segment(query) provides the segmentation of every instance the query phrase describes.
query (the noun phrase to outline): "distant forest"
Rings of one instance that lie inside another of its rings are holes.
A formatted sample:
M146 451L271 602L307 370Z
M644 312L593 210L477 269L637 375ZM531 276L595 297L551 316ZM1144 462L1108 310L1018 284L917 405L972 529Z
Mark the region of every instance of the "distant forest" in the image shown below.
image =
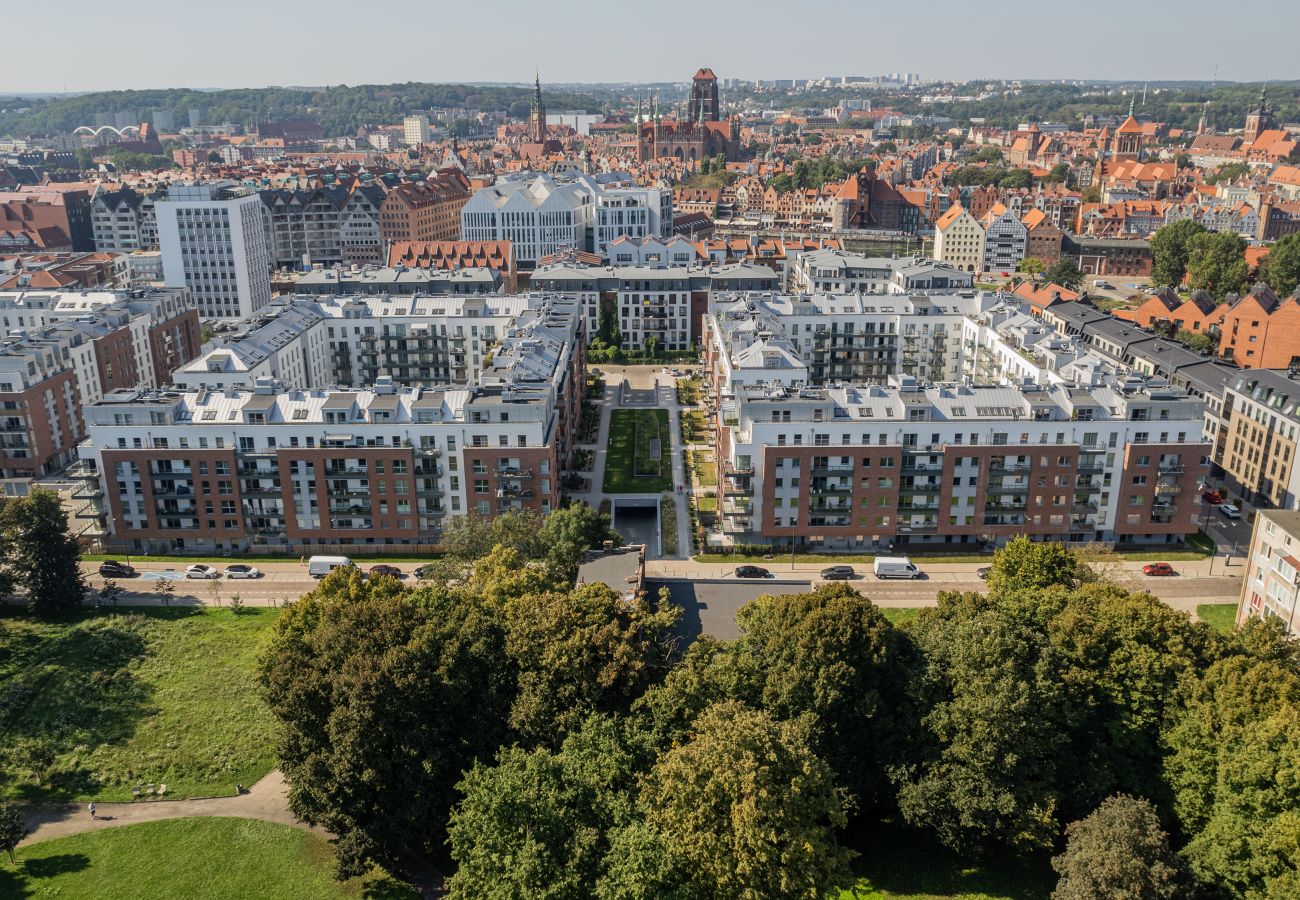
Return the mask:
M1019 93L972 102L923 104L912 94L889 99L889 105L906 112L948 116L961 124L982 116L990 125L1011 126L1027 121L1053 122L1076 126L1085 114L1127 114L1131 97L1117 94L1110 96L1085 96L1091 88L1056 84L1031 84L1023 87ZM1257 105L1261 85L1243 83L1216 86L1190 86L1179 89L1148 90L1144 106L1140 89L1137 94L1135 111L1141 120L1166 122L1173 127L1195 129L1204 110L1211 128L1221 131L1242 127L1247 110ZM1268 85L1268 101L1278 122L1300 122L1300 82L1274 82ZM1204 105L1207 100L1211 102L1207 112Z
M146 122L155 110L171 111L177 128L188 124L190 109L199 109L204 124L232 123L248 127L267 120L309 119L320 123L328 136L349 135L362 125L397 121L403 115L423 109L461 106L475 111L506 112L523 119L530 111L533 91L528 88L443 84L410 83L388 85L337 86L315 91L274 88L207 91L176 89L102 92L70 97L35 100L0 99L0 135L15 136L49 135L93 124L96 113L116 113L127 109ZM548 109L581 109L599 113L602 103L592 96L548 92L542 95Z

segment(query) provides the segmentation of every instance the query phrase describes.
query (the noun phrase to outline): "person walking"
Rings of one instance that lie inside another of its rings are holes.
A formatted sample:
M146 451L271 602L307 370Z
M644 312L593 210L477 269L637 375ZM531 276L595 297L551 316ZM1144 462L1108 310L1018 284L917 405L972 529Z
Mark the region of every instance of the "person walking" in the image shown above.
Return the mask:
M88 807L89 812L91 820L96 820L96 806L94 802L89 802Z

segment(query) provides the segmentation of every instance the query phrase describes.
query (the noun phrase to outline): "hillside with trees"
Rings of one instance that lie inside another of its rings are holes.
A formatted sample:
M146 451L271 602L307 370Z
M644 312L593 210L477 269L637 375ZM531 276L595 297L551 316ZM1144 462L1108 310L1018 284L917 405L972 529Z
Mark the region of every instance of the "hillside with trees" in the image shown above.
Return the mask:
M350 134L364 124L399 121L402 116L418 110L442 107L460 107L483 112L504 112L520 119L529 115L534 91L523 87L413 83L327 87L320 90L273 88L204 91L185 88L101 92L40 100L0 100L0 135L21 136L68 132L80 126L93 124L96 113L129 110L146 121L152 110L170 111L178 127L188 122L190 109L199 110L204 124L231 123L248 127L270 120L307 119L320 123L328 136ZM600 111L601 102L592 96L544 92L544 99L549 108Z

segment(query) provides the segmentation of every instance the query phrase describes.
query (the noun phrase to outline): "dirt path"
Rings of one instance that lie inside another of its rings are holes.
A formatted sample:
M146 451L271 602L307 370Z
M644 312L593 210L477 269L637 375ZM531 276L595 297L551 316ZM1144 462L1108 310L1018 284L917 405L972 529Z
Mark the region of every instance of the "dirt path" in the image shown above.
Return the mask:
M142 800L134 802L96 804L96 818L92 821L86 804L33 805L24 810L28 833L22 845L89 831L174 818L200 816L219 816L258 819L301 828L325 835L323 830L310 827L296 819L288 809L287 788L280 771L271 772L240 796L182 800Z

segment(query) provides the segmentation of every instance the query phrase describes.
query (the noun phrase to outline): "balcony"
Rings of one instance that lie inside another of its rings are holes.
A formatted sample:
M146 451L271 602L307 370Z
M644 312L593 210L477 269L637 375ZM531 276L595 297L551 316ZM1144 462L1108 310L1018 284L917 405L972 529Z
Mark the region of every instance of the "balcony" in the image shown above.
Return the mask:
M372 509L369 504L345 503L330 502L328 509L331 517L338 515L346 516L367 515L371 515Z
M923 522L914 524L900 525L896 528L899 534L935 534L938 530L938 522Z
M810 476L837 476L852 475L856 468L851 464L846 465L838 464L832 465L815 465L811 467Z
M826 483L820 484L813 482L809 488L810 494L823 494L846 495L852 494L853 490L852 484L832 484Z
M1181 493L1181 487L1176 484L1157 484L1155 488L1156 497L1167 496L1174 496Z
M904 463L900 468L900 474L941 474L945 467L941 464Z
M985 515L982 524L985 526L1022 526L1026 523L1023 515Z
M739 534L751 532L751 518L744 516L731 516L727 515L723 517L721 526L723 533Z
M1029 486L1027 482L1012 484L990 482L986 488L986 494L1023 494L1027 492Z
M1162 476L1169 475L1180 475L1184 473L1184 466L1180 463L1161 463L1158 467L1158 474Z
M989 470L990 475L1009 475L1024 474L1029 472L1031 468L1029 464L1014 464L1000 463L990 465Z

